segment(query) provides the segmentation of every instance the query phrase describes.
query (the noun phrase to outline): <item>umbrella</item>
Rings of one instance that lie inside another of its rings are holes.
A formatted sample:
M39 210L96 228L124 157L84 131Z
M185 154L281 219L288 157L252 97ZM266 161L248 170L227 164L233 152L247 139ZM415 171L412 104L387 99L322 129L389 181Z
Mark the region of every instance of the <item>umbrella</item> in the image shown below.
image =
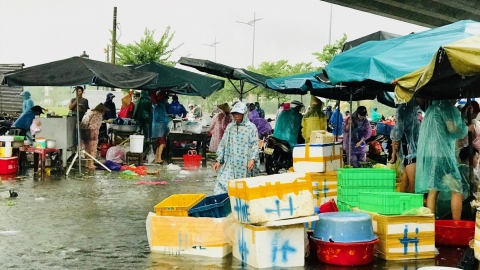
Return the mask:
M191 67L195 68L200 71L204 72L221 77L225 78L233 85L235 89L240 95L240 100L242 100L243 96L247 93L258 87L258 86L265 87L265 81L271 77L266 76L243 69L239 68L235 68L225 65L213 62L206 60L183 57L181 57L178 63ZM244 89L245 82L247 82L254 85L254 87L246 91ZM232 80L238 80L240 83L240 90L233 84Z
M157 77L157 73L135 71L129 68L98 61L77 57L73 57L62 60L56 61L27 68L5 74L2 83L11 86L57 86L90 85L130 89L137 89L156 82Z
M480 23L469 20L464 20L445 26L417 33L382 41L369 41L336 56L325 68L323 73L334 84L341 83L345 85L360 86L388 91L394 91L394 86L392 83L397 79L416 70L425 66L431 59L440 46L454 42L474 35L480 33Z
M200 96L205 98L224 87L224 81L192 72L154 62L152 63L137 65L129 67L137 71L144 71L158 73L158 78L156 83L140 88L146 90L167 90L179 94L195 96Z
M309 93L319 97L344 101L372 100L376 98L381 103L391 107L395 107L394 99L392 94L381 91L374 91L361 88L359 89L346 89L347 87L336 86L329 84L328 80L324 82L320 81L315 77L318 73L318 71L270 79L265 80L267 88L285 94L299 94L301 95Z
M440 47L427 65L411 73L401 77L396 81L395 94L401 100L409 101L413 96L429 99L456 99L468 97L480 97L480 90L478 86L480 82L480 36L472 36Z

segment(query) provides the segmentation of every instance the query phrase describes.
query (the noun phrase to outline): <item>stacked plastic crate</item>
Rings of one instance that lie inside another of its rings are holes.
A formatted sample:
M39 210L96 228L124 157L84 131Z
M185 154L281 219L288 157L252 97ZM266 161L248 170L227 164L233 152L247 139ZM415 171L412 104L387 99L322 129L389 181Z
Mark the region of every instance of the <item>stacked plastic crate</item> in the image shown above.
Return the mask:
M338 182L338 198L337 203L340 211L351 211L352 207L359 207L360 197L362 192L395 192L396 184L396 174L394 170L379 168L375 168L371 169L367 168L347 168L337 170Z
M183 254L192 255L196 255L219 258L231 253L232 248L225 233L228 222L225 217L231 213L230 201L227 194L223 194L205 197L205 194L174 194L159 203L154 207L155 213L149 213L146 223L147 236L151 252L159 252L174 255L179 255Z
M273 175L232 180L228 181L228 187L233 217L235 221L232 226L234 229L231 235L233 239L233 256L247 264L257 268L275 267L286 268L303 266L305 253L305 231L304 224L318 219L318 216L314 216L314 205L312 199L312 183L306 178L304 173L286 173Z

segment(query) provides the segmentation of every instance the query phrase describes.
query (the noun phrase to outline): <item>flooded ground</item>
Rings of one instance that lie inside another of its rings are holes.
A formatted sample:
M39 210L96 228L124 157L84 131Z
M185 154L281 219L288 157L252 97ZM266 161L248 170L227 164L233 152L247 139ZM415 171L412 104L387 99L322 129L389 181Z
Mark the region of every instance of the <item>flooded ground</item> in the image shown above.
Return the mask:
M158 202L175 193L201 193L212 194L215 182L215 173L210 169L204 169L188 175L181 175L177 172L163 170L159 176L146 176L140 181L167 181L167 185L137 185L137 180L126 180L118 177L118 173L108 173L104 171L87 172L83 175L76 175L73 170L69 178L52 176L40 182L31 169L24 178L2 177L0 184L0 269L197 269L255 269L250 267L242 267L241 262L230 255L222 259L217 259L195 256L174 256L150 253L145 228L145 220L148 214ZM306 261L306 266L298 269L397 269L408 270L431 265L456 266L461 258L464 250L455 248L440 248L440 254L436 259L395 263L377 259L370 265L363 267L337 267L320 264L315 257ZM12 189L19 193L17 198L9 198L9 191ZM150 169L160 169L159 165Z

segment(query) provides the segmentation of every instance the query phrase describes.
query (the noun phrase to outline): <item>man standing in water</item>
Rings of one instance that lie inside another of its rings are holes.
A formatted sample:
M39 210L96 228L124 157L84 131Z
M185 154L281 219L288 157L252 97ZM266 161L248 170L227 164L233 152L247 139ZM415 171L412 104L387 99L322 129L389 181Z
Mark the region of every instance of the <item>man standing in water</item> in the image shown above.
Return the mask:
M244 103L238 102L233 107L231 111L234 121L228 125L218 147L216 163L214 165L213 170L218 171L217 182L214 190L214 194L218 194L227 193L227 181L234 179L257 176L259 172L257 163L258 159L258 135L256 126L250 122L247 116L247 108Z

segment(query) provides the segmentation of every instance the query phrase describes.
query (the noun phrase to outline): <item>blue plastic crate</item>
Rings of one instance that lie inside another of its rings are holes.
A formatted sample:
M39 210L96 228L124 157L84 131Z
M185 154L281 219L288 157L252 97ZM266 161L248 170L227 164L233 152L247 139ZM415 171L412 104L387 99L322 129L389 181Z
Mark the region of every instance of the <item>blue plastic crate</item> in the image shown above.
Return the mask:
M196 205L188 211L189 216L196 217L203 217L220 218L228 216L231 212L231 205L230 200L228 196L228 192L223 194L214 195L206 197Z
M380 122L378 122L376 127L377 131L377 135L379 134L383 135L390 136L392 129L393 131L394 125L385 124Z

